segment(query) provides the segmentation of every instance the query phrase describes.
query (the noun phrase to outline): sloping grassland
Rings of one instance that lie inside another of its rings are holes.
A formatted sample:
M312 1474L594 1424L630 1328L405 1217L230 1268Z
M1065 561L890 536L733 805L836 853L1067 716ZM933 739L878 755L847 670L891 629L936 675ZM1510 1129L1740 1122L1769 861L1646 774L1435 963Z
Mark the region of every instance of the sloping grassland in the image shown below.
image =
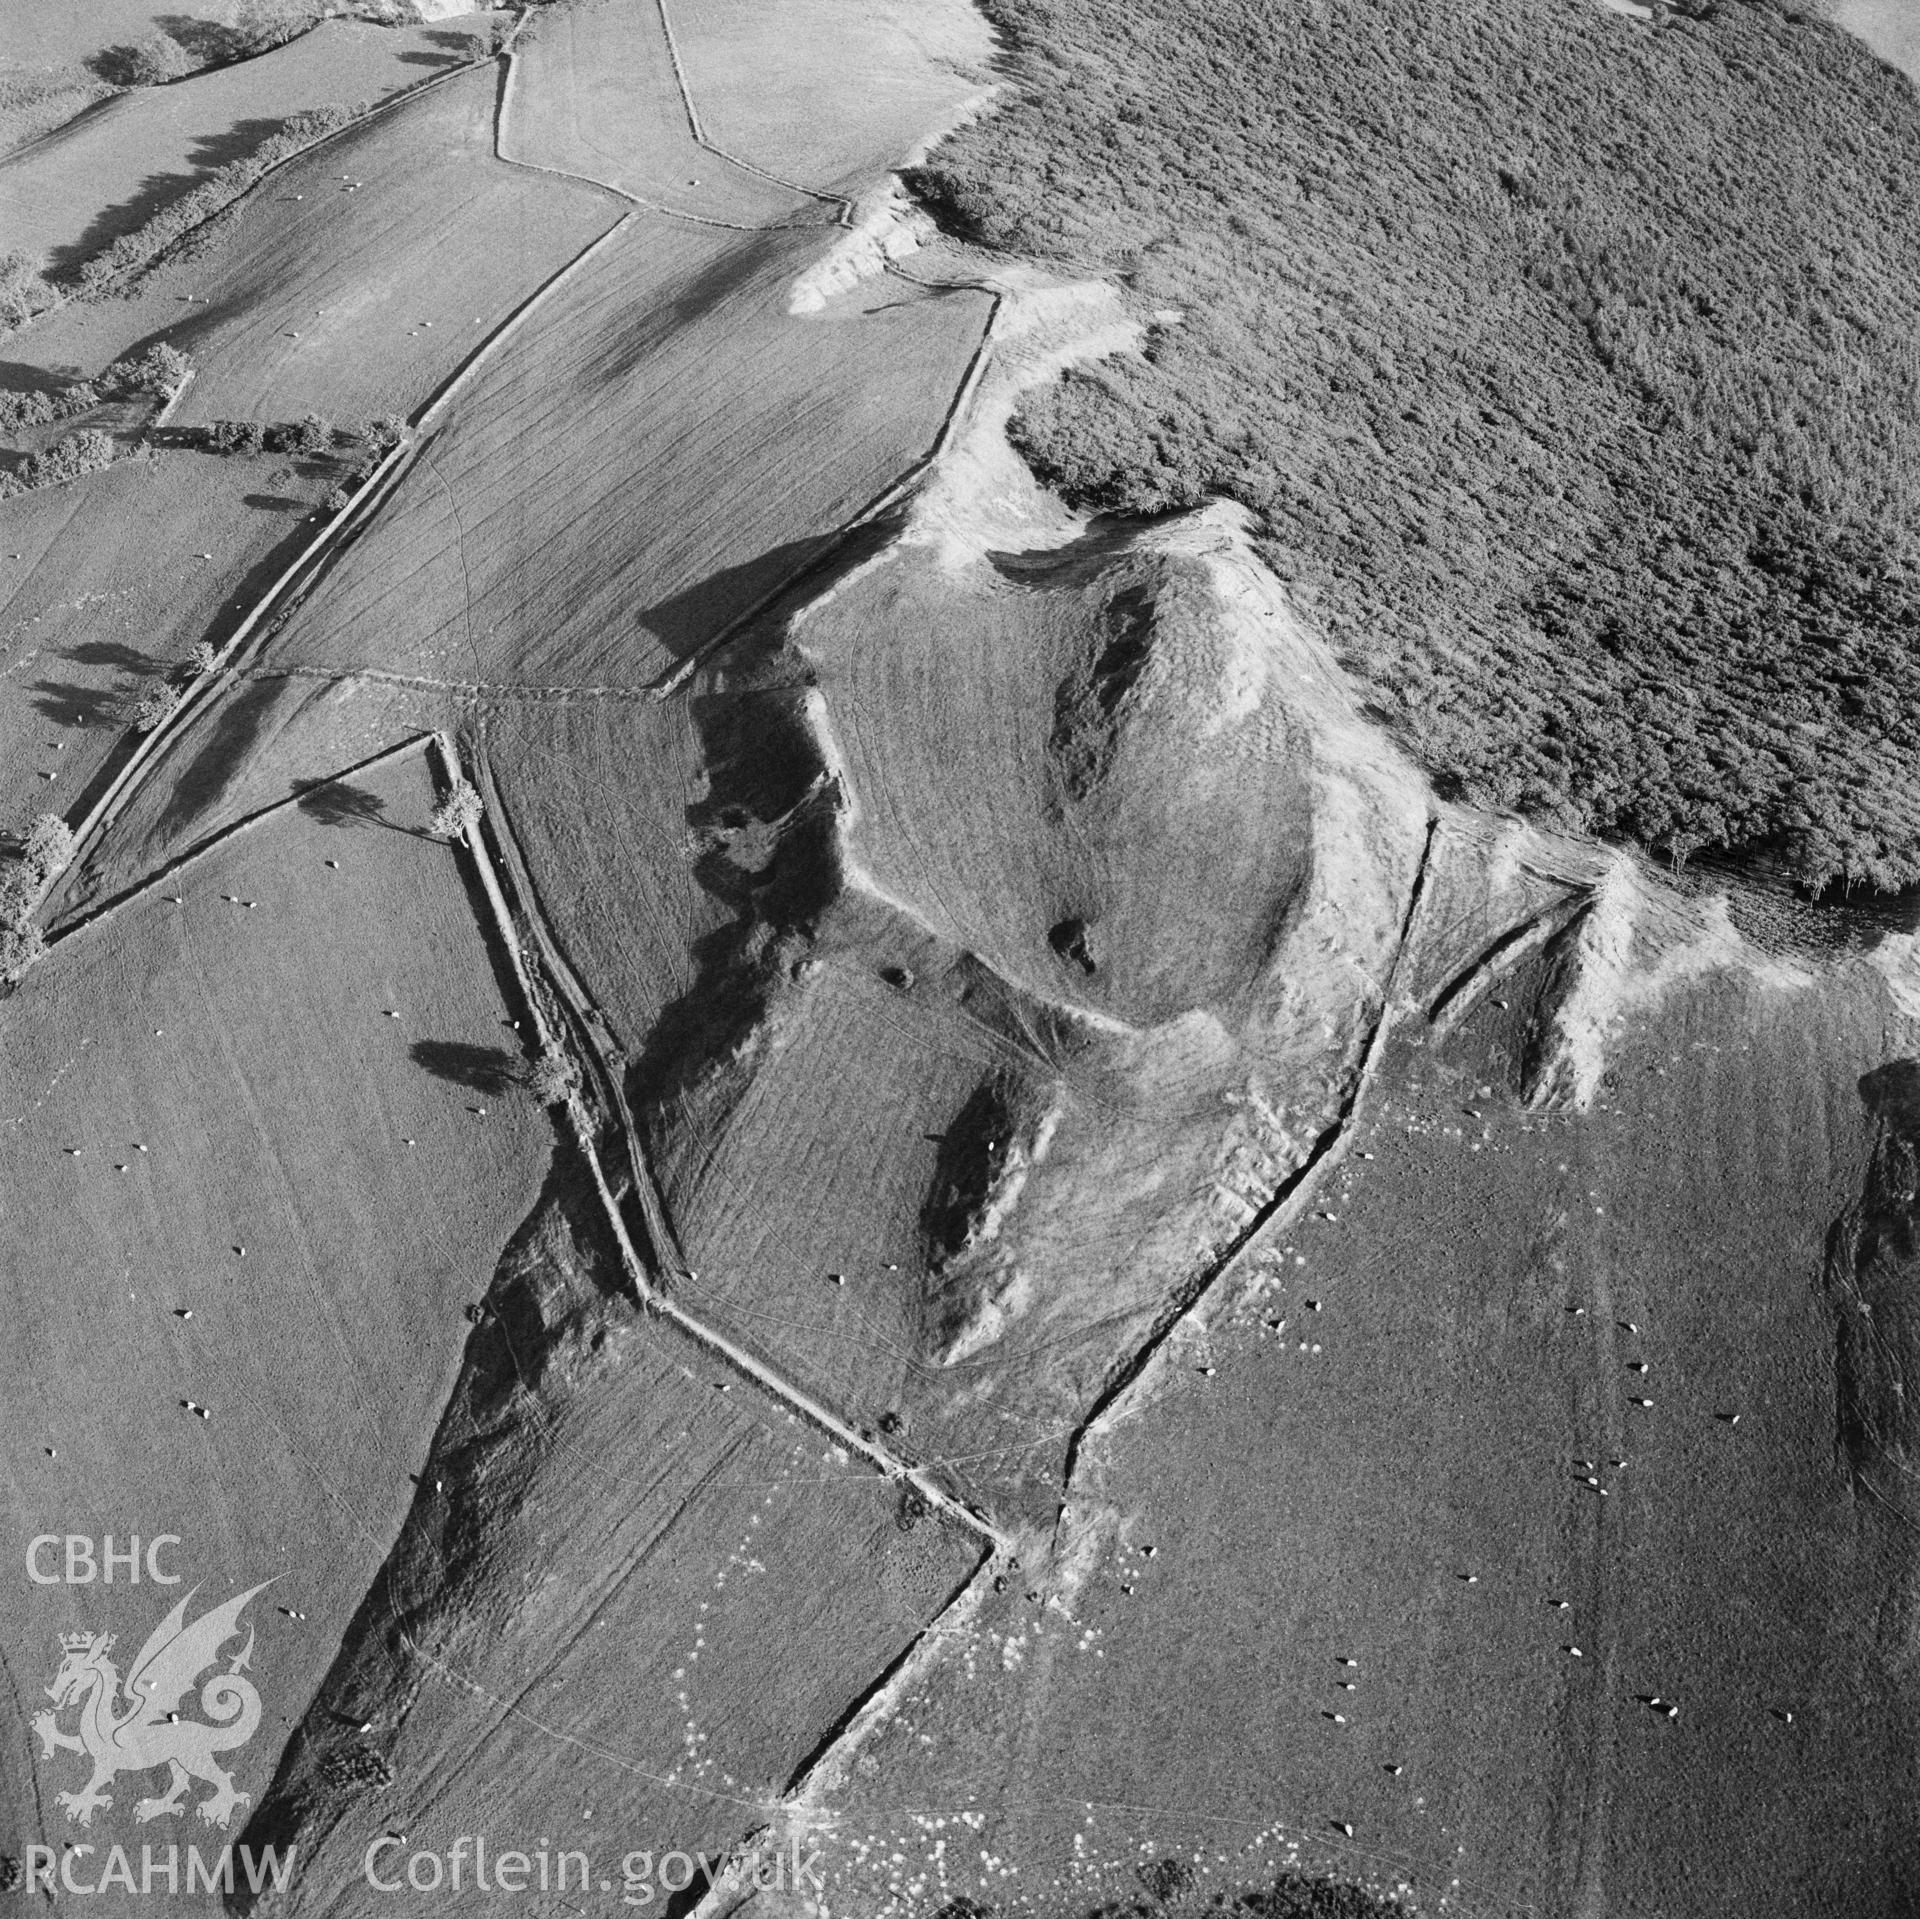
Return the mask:
M998 111L945 144L915 181L949 225L990 244L1088 263L1124 279L1143 309L1166 315L1141 356L1068 376L1029 402L1015 432L1039 473L1082 502L1139 513L1228 493L1257 512L1264 551L1447 791L1683 855L1703 845L1779 852L1805 880L1906 884L1919 877L1912 634L1920 623L1920 376L1912 344L1920 314L1920 111L1912 85L1839 30L1764 0L1687 0L1654 28L1556 0L1394 0L1382 5L989 0L1017 81Z

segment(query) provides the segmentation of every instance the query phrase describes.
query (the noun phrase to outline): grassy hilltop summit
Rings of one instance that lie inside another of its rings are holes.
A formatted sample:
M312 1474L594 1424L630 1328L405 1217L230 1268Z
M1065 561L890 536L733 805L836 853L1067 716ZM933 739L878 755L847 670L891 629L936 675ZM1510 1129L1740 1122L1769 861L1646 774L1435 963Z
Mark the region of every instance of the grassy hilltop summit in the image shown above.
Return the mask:
M995 112L942 145L914 182L947 223L977 241L1117 273L1156 323L1144 353L1072 373L1029 400L1014 433L1037 471L1082 503L1137 514L1231 495L1255 512L1266 556L1446 790L1683 857L1705 847L1771 854L1808 882L1906 886L1920 877L1920 203L1920 95L1838 27L1773 0L1685 0L1645 22L1574 0L988 0L1014 78Z

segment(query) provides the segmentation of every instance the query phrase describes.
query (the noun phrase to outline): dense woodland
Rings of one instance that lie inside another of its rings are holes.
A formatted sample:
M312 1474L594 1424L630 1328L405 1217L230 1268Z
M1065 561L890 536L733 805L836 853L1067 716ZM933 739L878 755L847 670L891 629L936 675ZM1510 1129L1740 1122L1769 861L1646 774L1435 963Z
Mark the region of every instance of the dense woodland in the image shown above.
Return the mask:
M1083 502L1133 513L1231 495L1256 513L1265 552L1446 791L1685 856L1700 848L1766 849L1814 886L1920 882L1920 95L1848 35L1769 0L1688 0L1650 25L1565 0L989 0L1014 79L996 112L946 142L914 183L948 224L975 240L1120 276L1144 311L1179 308L1138 357L1082 370L1030 399L1014 432L1040 473Z

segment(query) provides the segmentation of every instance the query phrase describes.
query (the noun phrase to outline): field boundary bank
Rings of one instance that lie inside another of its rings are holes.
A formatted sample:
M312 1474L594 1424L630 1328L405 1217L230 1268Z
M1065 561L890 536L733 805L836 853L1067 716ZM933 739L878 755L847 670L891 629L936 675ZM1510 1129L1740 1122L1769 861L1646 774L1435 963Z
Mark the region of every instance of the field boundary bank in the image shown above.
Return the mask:
M517 157L506 152L507 112L515 91L517 69L512 41L528 16L523 11L498 57L504 69L496 95L494 155L499 163L554 178L589 186L614 196L633 207L669 219L720 230L746 232L805 231L823 230L829 224L847 225L844 218L836 223L797 221L760 224L727 220L675 208L598 177ZM808 190L773 181L788 191L805 194Z
M839 193L813 188L784 178L730 152L711 139L705 131L670 16L668 0L655 0L659 21L691 133L697 144L723 161L782 188L837 207L837 223L844 228L852 224L852 201Z
M555 998L576 1029L579 1045L596 1075L622 1133L635 1196L649 1240L662 1263L684 1278L692 1273L640 1141L639 1133L626 1099L618 1066L608 1053L606 1017L562 951L548 921L510 816L501 798L483 742L476 742L472 756L475 779L486 809L485 816L511 885L522 906L521 923L531 935Z
M133 263L94 286L75 290L13 327L0 328L0 340L27 329L47 313L57 312L68 306L90 304L120 291L128 281L158 268L178 249L234 208L243 204L278 172L394 110L412 103L428 92L494 61L494 55L455 65L413 83L353 116L346 124L321 135L280 160L272 162L233 199L190 226L145 259ZM0 157L0 180L8 163L17 157L17 151Z
M575 269L617 236L634 216L630 212L596 237L523 300L444 380L413 415L413 433L383 456L356 491L264 591L235 627L212 666L182 689L180 699L159 725L137 738L118 771L79 822L68 821L76 841L69 865L47 878L34 899L39 913L70 889L64 883L81 872L86 854L138 790L139 780L191 718L225 688L248 676L244 663L249 652L271 635L317 586L333 562L371 522L420 453L429 428L474 377L493 350L509 338ZM270 614L278 615L273 626L262 626Z
M862 1434L829 1407L783 1378L775 1369L689 1313L657 1285L634 1244L599 1157L592 1113L578 1090L566 1100L567 1119L596 1187L638 1305L672 1324L704 1350L757 1385L783 1407L892 1480L911 1487L932 1507L986 1541L991 1549L1007 1549L1011 1543L989 1520L943 1488L921 1469L907 1464ZM552 980L537 981L487 841L485 814L463 837L496 922L495 931L504 946L542 1049L560 1050L541 984L558 993ZM443 731L432 735L448 782L470 781L457 744ZM523 901L523 911L531 927L532 915ZM638 1143L629 1139L629 1151L638 1152Z
M158 886L234 840L302 803L314 792L399 761L426 748L433 734L424 730L301 786L298 790L231 821L114 894L69 919L46 938L51 949L144 898Z
M838 564L850 540L877 523L921 483L948 449L959 418L981 383L1007 295L993 288L976 288L992 295L980 336L945 411L930 446L830 535L826 546L694 648L647 691L657 700L669 699L733 639L780 604L790 594Z
M1292 1222L1326 1171L1345 1157L1365 1095L1370 1088L1396 1019L1395 992L1431 870L1435 843L1443 827L1438 817L1430 814L1392 959L1380 989L1380 1000L1352 1078L1331 1119L1299 1163L1222 1252L1158 1319L1132 1356L1117 1367L1068 1443L1062 1479L1062 1520L1071 1502L1074 1482L1088 1444L1117 1424L1127 1400L1180 1329L1191 1321L1225 1278L1265 1244L1271 1234Z

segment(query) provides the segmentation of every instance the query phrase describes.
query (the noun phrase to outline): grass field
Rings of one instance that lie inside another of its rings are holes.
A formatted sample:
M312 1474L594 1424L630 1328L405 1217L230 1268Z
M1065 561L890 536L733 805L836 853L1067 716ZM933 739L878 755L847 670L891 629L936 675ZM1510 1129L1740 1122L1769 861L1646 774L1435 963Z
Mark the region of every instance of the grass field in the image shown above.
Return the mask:
M928 1839L882 1808L977 1799L996 1853L1034 1874L1080 1859L1086 1899L1121 1888L1141 1857L1223 1853L1214 1883L1249 1883L1277 1844L1381 1884L1410 1881L1425 1912L1645 1910L1826 1916L1901 1910L1920 1842L1909 1796L1911 1683L1902 1646L1910 1552L1899 1516L1856 1493L1836 1446L1832 1323L1819 1294L1827 1228L1861 1189L1870 1122L1854 1078L1913 1042L1864 968L1809 994L1774 995L1722 980L1676 995L1620 1048L1596 1110L1578 1121L1526 1118L1505 1093L1503 1015L1490 1002L1439 1053L1398 1050L1349 1162L1288 1246L1304 1262L1197 1340L1148 1419L1118 1426L1082 1499L1087 1523L1117 1527L1059 1621L1014 1604L936 1694L910 1701L851 1813L924 1864Z
M1884 60L1912 78L1920 78L1920 20L1899 0L1825 0L1824 11L1836 24L1860 37Z
M8 340L9 356L35 368L94 370L161 336L190 353L200 371L174 416L183 425L215 419L298 420L311 410L342 422L415 409L534 290L617 219L620 205L609 194L505 165L492 155L496 73L490 67L453 79L289 163L122 296L69 305Z
M850 583L797 632L800 653L817 670L858 808L848 852L880 890L1036 995L1148 1029L1201 1007L1230 1020L1257 987L1303 882L1309 824L1308 774L1270 689L1260 647L1230 623L1200 560L1090 536L1067 549L996 556L957 579L929 547L909 547Z
M376 524L273 646L276 662L342 668L366 665L451 683L647 687L822 548L826 537L928 449L985 321L983 296L877 289L813 321L786 316L787 283L822 244L815 232L743 236L640 216L581 268L490 360L456 403Z
M1398 850L1353 842L1329 860L1309 844L1311 734L1293 641L1229 594L1220 556L1145 544L1089 553L1003 555L939 576L928 545L895 545L819 582L785 645L783 610L718 654L674 708L523 702L488 713L486 752L547 924L623 1054L626 1092L689 1268L670 1282L687 1306L1004 1514L1051 1500L1072 1428L1169 1296L1204 1267L1326 1123L1351 1069L1355 983L1382 960L1362 930L1375 908L1331 876L1377 855L1393 891ZM584 791L610 765L622 770L617 828ZM1211 890L1161 891L1199 846ZM1224 774L1191 778L1206 740ZM1122 846L1161 848L1122 871Z
M645 701L499 704L482 711L477 728L505 814L503 828L513 836L536 883L541 912L567 961L578 971L618 1044L637 1053L674 1008L697 998L702 952L734 921L734 906L701 881L690 839L690 816L700 811L708 776L686 703Z
M765 1819L789 1776L974 1567L978 1544L901 1508L899 1490L842 1456L679 1336L605 1296L619 1279L601 1251L589 1195L564 1185L503 1265L427 1467L435 1486L349 1635L258 1829L301 1836L312 1851L295 1911L383 1911L360 1869L369 1839L402 1830L413 1848L444 1850L458 1834L488 1830L491 1850L578 1847L622 1891L619 1861L635 1850L723 1852ZM394 1783L380 1794L340 1790L340 1757L351 1748L377 1750Z
M708 138L737 157L799 184L854 195L903 161L986 85L992 41L983 21L971 8L923 7L904 0L855 5L852 0L807 0L779 10L733 8L722 0L672 0L670 11L677 46Z
M230 631L242 607L311 532L307 517L332 483L315 463L270 456L251 462L171 451L153 458L125 461L72 485L23 496L0 505L0 828L10 832L40 811L72 811L124 730L140 695L184 661L195 642Z
M469 1332L461 1307L484 1292L500 1250L535 1199L550 1156L550 1123L526 1095L479 1096L453 1073L516 1044L454 855L420 831L433 797L418 753L356 779L354 808L290 807L170 876L136 902L60 943L1 1009L9 1171L4 1202L9 1340L4 1482L9 1533L178 1533L177 1565L210 1602L264 1579L255 1669L269 1712L239 1784L258 1793L400 1526ZM5 1657L23 1690L39 1687L54 1632L110 1626L132 1648L163 1611L152 1588L33 1587L7 1612ZM13 1739L3 1760L10 1833L59 1843L70 1835L46 1791L31 1795L26 1740ZM108 1820L116 1840L136 1833L125 1792Z
M83 118L0 161L0 205L6 208L6 242L58 266L76 264L135 227L168 201L181 197L217 166L254 146L269 124L313 108L377 100L416 82L458 58L432 29L379 27L357 21L332 21L269 54L162 87L137 89L110 100Z
M747 226L832 222L836 207L768 182L701 147L694 138L655 0L580 0L538 19L517 49L502 144L507 157L596 179L661 207L703 219Z

